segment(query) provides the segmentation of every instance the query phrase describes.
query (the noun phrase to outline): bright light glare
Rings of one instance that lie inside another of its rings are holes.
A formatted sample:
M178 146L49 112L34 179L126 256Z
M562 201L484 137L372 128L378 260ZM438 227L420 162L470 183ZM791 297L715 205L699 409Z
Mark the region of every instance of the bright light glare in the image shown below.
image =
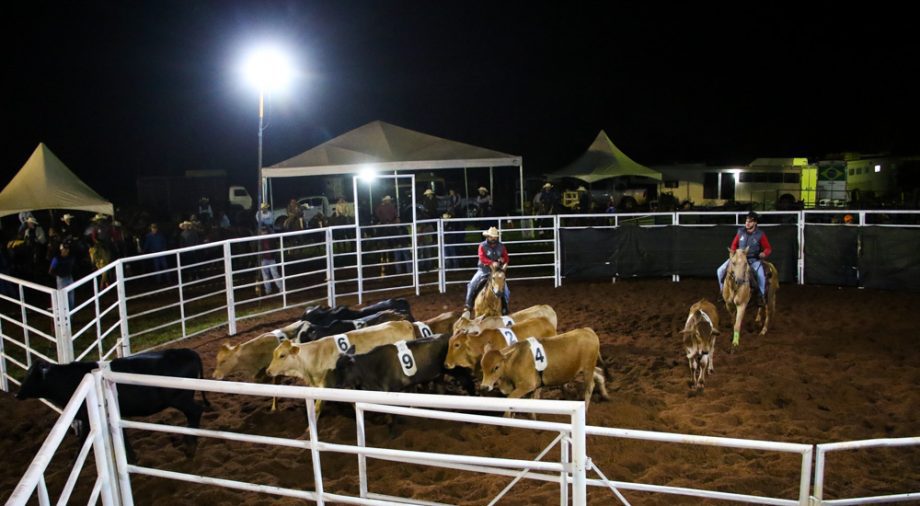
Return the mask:
M730 172L734 175L734 179L737 184L740 180L740 177L741 169L731 169Z
M245 58L244 72L249 82L258 89L266 91L276 91L285 88L293 78L293 68L286 54L277 48L265 46L254 50Z
M365 166L360 169L359 174L359 178L364 181L371 182L376 178L376 171L370 166Z
M874 170L877 173L881 171L881 165L875 165Z

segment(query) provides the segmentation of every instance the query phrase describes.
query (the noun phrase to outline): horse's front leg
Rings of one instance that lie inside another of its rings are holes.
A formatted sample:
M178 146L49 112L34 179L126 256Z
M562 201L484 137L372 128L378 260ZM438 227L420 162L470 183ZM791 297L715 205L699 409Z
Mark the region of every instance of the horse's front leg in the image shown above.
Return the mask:
M732 344L733 348L740 346L740 333L745 311L746 309L746 304L736 306L737 313L735 317L735 321L733 329L733 337Z
M765 336L768 330L771 319L775 309L775 295L772 293L767 302L763 308L765 314L762 328L760 334Z

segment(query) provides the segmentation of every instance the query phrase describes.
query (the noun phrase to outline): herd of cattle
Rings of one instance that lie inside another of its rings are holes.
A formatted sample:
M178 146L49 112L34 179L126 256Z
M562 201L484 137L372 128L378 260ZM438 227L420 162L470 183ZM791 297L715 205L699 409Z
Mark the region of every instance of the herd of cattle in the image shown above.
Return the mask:
M424 386L443 392L462 388L468 395L476 395L476 381L483 392L496 389L508 397L519 398L531 394L537 399L543 386L561 386L581 379L583 399L588 406L595 388L606 400L607 363L601 358L599 337L590 327L557 334L557 315L549 305L536 305L508 316L485 316L473 319L450 311L427 320L416 321L406 299L391 299L356 310L345 306L307 308L300 320L237 345L223 344L217 355L213 379L236 377L252 382L287 376L299 379L305 386L344 388L393 392ZM118 384L119 409L123 417L149 416L172 406L186 415L188 427L197 428L208 401L202 392L203 406L194 400L194 391ZM85 374L101 366L96 361L56 365L37 360L29 369L17 395L18 399L43 398L62 408L69 401ZM108 366L114 371L188 378L204 377L200 356L191 349L171 349L114 359ZM85 407L77 414L77 431L84 439L87 435L88 419ZM195 454L195 438L186 437L188 455ZM126 444L129 460L133 460L132 448ZM444 388L453 382L457 388Z

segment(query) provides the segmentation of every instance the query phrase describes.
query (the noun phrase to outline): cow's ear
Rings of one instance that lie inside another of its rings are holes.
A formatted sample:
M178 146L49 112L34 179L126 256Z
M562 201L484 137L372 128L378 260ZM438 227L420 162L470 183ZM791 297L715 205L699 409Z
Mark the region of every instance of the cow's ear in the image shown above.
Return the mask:
M682 335L688 335L693 334L693 330L692 330L685 329L678 332Z
M222 349L228 351L232 351L234 347L228 342L226 342L221 345Z
M356 351L356 346L353 344L352 344L345 353L350 356L354 356Z
M491 345L491 343L486 343L486 344L483 349L483 354L485 354L492 350L493 349Z
M719 329L715 327L712 327L711 329L711 333L716 335L720 335L721 333Z
M298 354L300 350L300 346L296 346L290 345L290 341L287 341L290 354L294 355Z

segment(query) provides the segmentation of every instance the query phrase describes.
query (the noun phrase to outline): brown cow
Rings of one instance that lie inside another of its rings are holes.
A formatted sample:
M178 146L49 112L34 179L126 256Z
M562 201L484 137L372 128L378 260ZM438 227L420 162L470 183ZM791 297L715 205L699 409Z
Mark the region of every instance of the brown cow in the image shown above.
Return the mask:
M501 350L487 348L482 357L481 364L483 373L482 390L488 391L497 386L501 392L511 398L520 398L533 391L533 399L539 399L542 386L560 386L572 381L581 373L584 384L583 396L587 409L595 387L599 389L601 398L605 400L609 398L606 388L604 373L594 365L599 362L600 356L599 338L591 328L580 328L556 336L540 340L543 349L537 350L532 345L536 340L522 340L513 345ZM537 369L541 361L545 369L541 372ZM510 412L506 412L504 416L510 416Z
M464 332L458 333L451 337L445 362L445 367L452 369L456 367L463 367L477 370L486 344L495 349L502 349L510 344L503 333L503 329L483 329L481 333L475 335ZM543 338L556 335L555 326L545 318L536 318L523 321L510 327L517 340L522 340L531 337Z
M281 342L274 351L272 359L266 371L271 376L286 376L300 378L308 386L321 388L325 386L328 373L334 369L340 354L345 353L352 344L356 349L355 353L367 353L375 347L384 344L391 344L404 340L413 340L415 326L407 321L393 321L337 335L321 338L315 341L298 345L286 340ZM316 410L318 415L321 409L322 401L316 401Z
M549 320L554 328L557 328L557 315L551 306L547 305L535 305L514 313L509 316L514 323L522 322L529 319L540 318L545 318ZM453 324L453 335L476 324L479 329L507 327L503 317L481 317L473 319L465 318L462 316Z
M717 337L720 333L719 328L719 316L715 305L706 299L702 299L692 305L684 328L681 332L684 347L690 368L691 388L703 390L707 374L715 371L713 363Z

